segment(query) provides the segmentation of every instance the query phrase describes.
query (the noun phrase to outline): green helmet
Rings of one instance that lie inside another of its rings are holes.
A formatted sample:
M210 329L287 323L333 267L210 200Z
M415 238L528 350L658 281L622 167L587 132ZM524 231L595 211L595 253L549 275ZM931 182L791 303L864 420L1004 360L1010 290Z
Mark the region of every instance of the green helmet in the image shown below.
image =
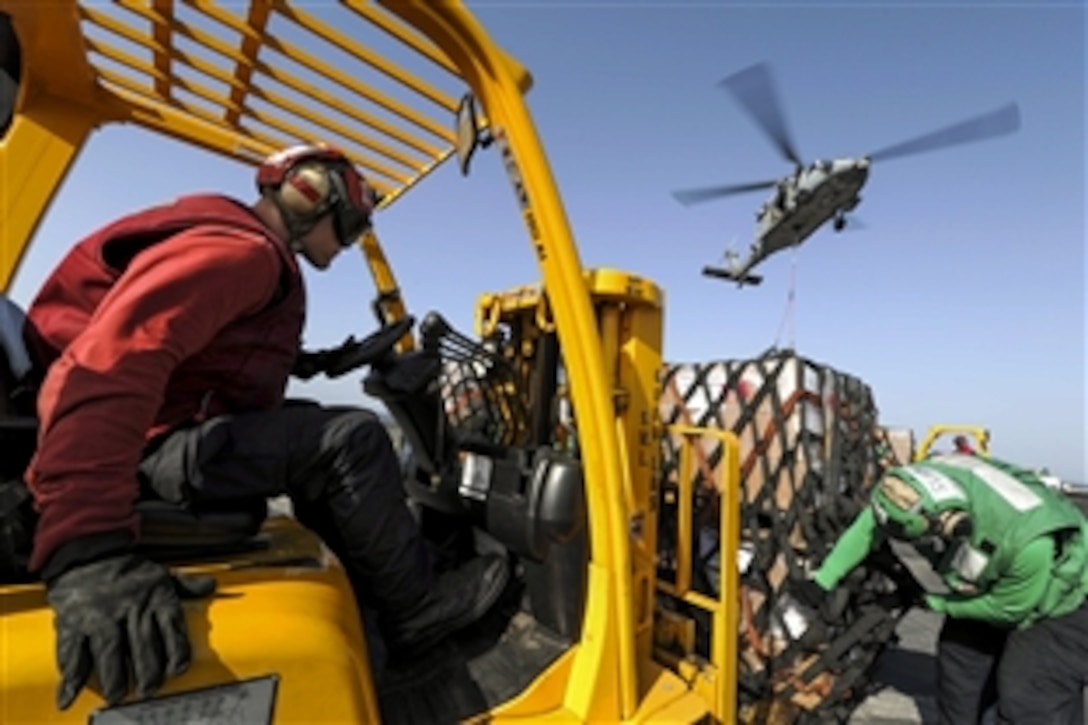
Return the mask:
M890 469L874 488L870 501L877 522L893 539L916 540L928 534L961 535L965 532L967 501L963 489L947 475L923 464L914 464ZM949 516L945 512L959 512L963 515Z

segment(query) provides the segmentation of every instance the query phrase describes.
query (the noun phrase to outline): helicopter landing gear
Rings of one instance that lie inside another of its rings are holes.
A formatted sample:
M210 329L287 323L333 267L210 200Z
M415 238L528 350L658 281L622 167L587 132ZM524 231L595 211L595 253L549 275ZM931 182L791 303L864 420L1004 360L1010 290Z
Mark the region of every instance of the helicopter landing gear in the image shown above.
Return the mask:
M836 212L833 223L833 227L836 232L842 232L846 225L846 220L845 213L841 211Z

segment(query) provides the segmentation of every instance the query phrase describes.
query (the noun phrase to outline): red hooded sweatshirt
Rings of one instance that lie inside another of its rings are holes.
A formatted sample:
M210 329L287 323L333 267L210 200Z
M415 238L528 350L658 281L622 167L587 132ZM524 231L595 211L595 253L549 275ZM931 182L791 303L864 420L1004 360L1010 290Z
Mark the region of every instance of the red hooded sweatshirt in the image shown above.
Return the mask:
M222 196L196 195L128 216L90 235L70 251L43 286L28 311L27 340L38 364L47 370L37 399L40 427L37 451L25 475L41 514L29 568L39 571L60 546L82 537L122 532L130 541L138 532L133 505L138 495L137 468L147 444L161 433L223 413L276 408L282 401L288 377L299 348L304 316L304 287L295 257L248 207Z

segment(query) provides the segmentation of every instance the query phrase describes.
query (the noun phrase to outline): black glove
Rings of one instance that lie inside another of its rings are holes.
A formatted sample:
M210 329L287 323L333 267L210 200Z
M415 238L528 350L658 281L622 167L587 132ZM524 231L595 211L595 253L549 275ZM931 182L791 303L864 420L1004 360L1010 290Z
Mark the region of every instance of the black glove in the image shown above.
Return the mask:
M822 613L826 606L830 593L812 579L802 579L793 584L789 591L796 600L810 609Z
M303 350L297 356L293 367L291 373L294 377L304 380L308 380L322 371L325 353L321 351L315 352Z
M851 590L844 586L839 586L829 591L825 589L813 579L807 578L793 583L790 588L790 594L799 602L814 611L826 625L835 625L841 623L842 616L849 602Z
M63 711L71 705L94 669L97 673L103 695L111 706L119 702L128 694L130 673L139 698L151 696L167 679L182 674L190 665L191 651L180 598L205 598L215 590L215 580L210 577L185 577L173 574L165 567L131 552L74 567L48 582L47 599L55 613L57 661L62 677L56 696L57 707Z
M299 379L307 380L320 373L324 373L330 377L336 377L360 365L355 359L358 355L363 343L356 340L354 336L349 336L337 347L311 351L302 350L296 359L292 374Z

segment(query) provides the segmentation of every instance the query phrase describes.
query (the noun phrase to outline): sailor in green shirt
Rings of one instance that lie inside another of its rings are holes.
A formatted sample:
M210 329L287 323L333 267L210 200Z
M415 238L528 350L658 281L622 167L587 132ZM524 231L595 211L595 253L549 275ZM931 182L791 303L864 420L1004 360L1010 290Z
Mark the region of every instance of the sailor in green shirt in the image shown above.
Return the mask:
M836 543L812 578L797 588L796 596L817 609L847 574L890 539L910 546L941 577L943 591L930 591L924 596L927 607L946 616L938 644L938 706L942 725L974 724L996 699L1001 720L1012 723L1083 723L1083 690L1088 678L1088 524L1078 508L1027 470L993 459L961 454L948 454L889 470L874 490L870 502Z

